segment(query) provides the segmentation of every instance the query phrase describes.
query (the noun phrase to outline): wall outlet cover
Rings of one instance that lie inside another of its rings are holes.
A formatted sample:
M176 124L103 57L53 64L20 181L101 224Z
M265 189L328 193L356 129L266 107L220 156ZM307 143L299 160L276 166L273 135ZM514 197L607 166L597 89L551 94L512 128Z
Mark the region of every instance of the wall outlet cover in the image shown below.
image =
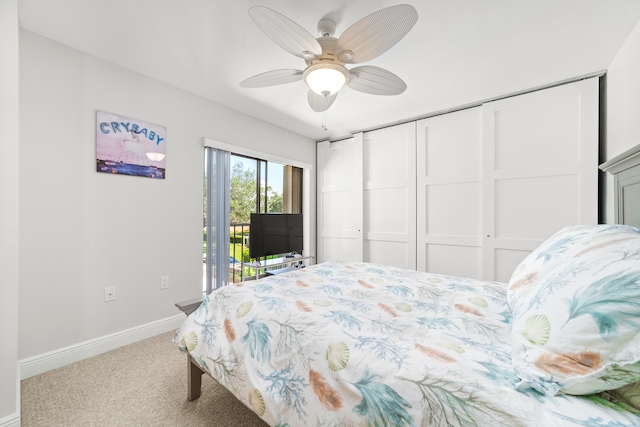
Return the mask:
M116 298L116 288L114 287L105 287L104 292L105 290L105 296L104 294L105 302L114 301Z

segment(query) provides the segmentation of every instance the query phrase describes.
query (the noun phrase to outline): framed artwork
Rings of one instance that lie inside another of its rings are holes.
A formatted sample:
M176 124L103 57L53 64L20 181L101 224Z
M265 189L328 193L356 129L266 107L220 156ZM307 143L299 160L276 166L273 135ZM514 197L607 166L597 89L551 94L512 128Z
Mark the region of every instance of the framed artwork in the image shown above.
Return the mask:
M138 176L160 179L165 179L166 148L166 131L165 127L97 110L96 158L97 172Z

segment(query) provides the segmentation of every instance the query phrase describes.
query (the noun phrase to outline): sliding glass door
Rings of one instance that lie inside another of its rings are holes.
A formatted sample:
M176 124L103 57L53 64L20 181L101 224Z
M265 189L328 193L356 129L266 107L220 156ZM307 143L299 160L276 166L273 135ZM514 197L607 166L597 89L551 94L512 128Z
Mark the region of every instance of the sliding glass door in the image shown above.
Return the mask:
M302 213L302 168L239 155L206 146L204 210L203 269L203 291L208 294L212 290L230 283L237 283L255 275L251 268L245 265L249 260L249 244L250 214L255 212L268 213Z

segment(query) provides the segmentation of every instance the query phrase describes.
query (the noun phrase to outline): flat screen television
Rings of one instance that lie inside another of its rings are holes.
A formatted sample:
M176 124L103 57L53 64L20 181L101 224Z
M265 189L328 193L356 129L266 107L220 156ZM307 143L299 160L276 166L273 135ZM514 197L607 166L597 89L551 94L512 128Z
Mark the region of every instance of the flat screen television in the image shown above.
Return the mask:
M249 256L254 259L271 255L289 254L303 251L303 218L302 214L263 213L251 213L250 218L250 225Z

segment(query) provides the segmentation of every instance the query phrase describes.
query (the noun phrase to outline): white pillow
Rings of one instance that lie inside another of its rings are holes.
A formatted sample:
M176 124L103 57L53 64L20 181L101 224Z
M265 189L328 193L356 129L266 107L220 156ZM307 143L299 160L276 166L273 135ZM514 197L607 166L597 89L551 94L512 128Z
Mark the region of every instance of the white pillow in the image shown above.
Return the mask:
M516 373L521 380L519 387L531 387L550 396L562 392L568 394L589 394L614 389L640 380L640 229L623 225L579 225L562 229L530 254L516 269L509 282L507 297L513 316L512 332L513 364Z

